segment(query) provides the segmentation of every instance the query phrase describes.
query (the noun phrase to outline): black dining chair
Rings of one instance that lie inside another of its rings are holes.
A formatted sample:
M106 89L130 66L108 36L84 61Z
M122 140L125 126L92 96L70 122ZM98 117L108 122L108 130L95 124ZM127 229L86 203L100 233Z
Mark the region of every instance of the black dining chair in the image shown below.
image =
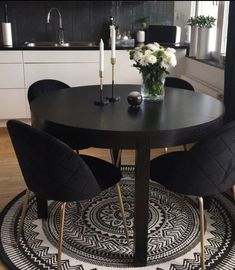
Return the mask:
M185 90L195 91L194 87L188 82L185 80L180 78L174 77L169 77L171 76L167 77L166 76L165 82L165 86L169 87L173 87L181 89L187 89Z
M173 77L167 76L165 80L165 86L168 87L183 89L191 91L195 91L194 87L191 84L185 80L177 77ZM164 149L164 153L166 153L168 152L168 148L166 146ZM187 151L187 145L184 145L184 150Z
M58 80L50 79L44 79L35 82L29 87L27 96L28 98L28 102L30 103L37 97L43 94L45 94L54 91L60 90L66 88L70 88L70 86L63 82Z
M78 154L79 150L85 149L91 147L90 143L91 142L78 140L77 135L78 134L73 134L73 131L69 132L70 133L64 132L64 129L59 126L52 123L51 123L46 126L43 127L43 130L61 140L67 144L74 150L75 150ZM52 79L45 79L34 82L32 85L31 84L28 90L28 96L27 94L29 104L36 98L44 94L47 94L51 92L56 91L67 88L70 88L70 86L63 82L58 80Z
M14 149L24 178L27 186L26 194L23 206L17 239L19 240L23 227L30 191L34 192L37 195L46 200L53 200L61 202L60 230L58 244L58 256L57 269L60 269L63 237L63 233L66 203L69 202L89 199L97 195L103 190L115 185L117 189L118 199L120 204L121 214L123 218L123 222L128 245L129 241L123 203L119 183L122 177L120 170L115 166L108 162L97 158L85 155L78 155L67 145L61 141L45 132L39 130L17 120L8 120L7 126Z
M199 200L200 218L201 251L201 268L205 270L204 237L204 216L203 197L221 193L233 187L234 189L235 181L235 121L220 128L214 133L196 144L188 151L181 151L169 153L155 158L151 161L150 172L150 178L155 181L161 184L171 191L186 195L190 195L197 196Z
M74 150L79 154L79 150L86 149L90 147L91 145L89 141L84 141L78 140L77 135L77 134L72 133L75 131L71 130L68 135L68 133L63 131L65 130L58 125L51 123L48 125L43 127L43 130L56 137L61 140L67 144ZM36 98L41 95L49 93L53 91L56 91L67 88L70 88L70 86L63 82L58 80L52 79L44 79L35 82L29 87L28 92L28 96L27 94L29 104ZM120 158L121 154L121 150L119 154L118 152L118 157L116 157L116 152L111 149L110 148L110 152L112 163L119 167Z

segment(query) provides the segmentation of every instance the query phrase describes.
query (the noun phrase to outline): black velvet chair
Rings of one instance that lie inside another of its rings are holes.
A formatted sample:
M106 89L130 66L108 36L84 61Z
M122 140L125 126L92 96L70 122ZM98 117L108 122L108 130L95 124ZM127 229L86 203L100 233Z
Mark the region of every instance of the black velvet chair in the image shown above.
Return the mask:
M172 87L182 89L193 91L195 91L194 87L188 82L187 81L180 78L174 77L166 77L165 82L165 86L170 87ZM164 149L164 153L167 153L168 149L166 146ZM184 150L187 151L187 145L184 145Z
M43 79L45 80L41 80L34 82L30 87L29 86L27 98L28 96L28 102L31 103L34 99L40 95L48 93L54 91L60 90L66 88L70 88L70 86L60 81L52 79Z
M90 143L91 142L78 140L78 134L74 134L72 130L69 134L66 132L59 126L55 124L51 123L43 127L43 130L48 133L56 137L64 142L69 145L72 149L77 151L77 154L81 149L85 149L91 147ZM49 93L53 91L56 91L67 88L70 88L70 86L60 81L52 79L45 79L34 82L29 88L28 91L28 96L27 94L29 104L36 98L41 95Z
M185 80L175 77L166 77L165 82L165 86L169 87L173 87L177 88L184 89L192 91L194 91L194 87L191 84Z
M57 269L60 269L64 221L66 202L85 200L94 197L103 190L116 185L124 226L128 245L129 243L126 221L124 214L124 210L119 182L122 177L120 170L115 166L108 162L94 157L83 155L78 155L66 144L54 137L48 134L16 120L8 120L7 126L16 155L23 175L28 189L27 188L17 239L19 239L23 226L30 190L45 200L54 200L62 202L61 207L60 232L58 244L58 265Z
M224 126L212 135L193 146L189 151L182 151L169 153L155 158L151 161L150 174L151 179L163 185L171 191L187 195L199 196L200 216L201 246L201 266L203 270L205 269L204 240L204 222L203 201L203 197L221 193L235 186L235 121Z

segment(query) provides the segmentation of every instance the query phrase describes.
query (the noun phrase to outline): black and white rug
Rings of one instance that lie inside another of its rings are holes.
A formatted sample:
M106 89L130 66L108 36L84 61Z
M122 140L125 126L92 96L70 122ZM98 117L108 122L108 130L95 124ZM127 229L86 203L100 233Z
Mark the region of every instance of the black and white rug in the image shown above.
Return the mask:
M131 247L127 246L115 188L111 188L90 201L82 201L79 206L75 203L68 203L66 210L62 263L62 270L108 270L133 269L133 229L134 207L134 169L127 166L124 170L124 177L121 182L121 186L123 193L125 210L131 243ZM166 189L156 183L150 182L150 189L148 259L148 266L134 269L149 270L177 270L200 269L199 222L198 208L194 198L184 197L170 192L169 197ZM60 203L50 201L49 206L49 219L42 221L37 219L35 196L32 194L25 221L23 233L18 245L16 241L16 234L18 229L21 206L24 198L22 192L9 203L7 207L2 211L0 219L0 257L10 269L38 269L47 270L56 269L56 258L60 210ZM211 199L210 206L206 213L206 270L235 270L235 206L233 200L228 195L219 195Z

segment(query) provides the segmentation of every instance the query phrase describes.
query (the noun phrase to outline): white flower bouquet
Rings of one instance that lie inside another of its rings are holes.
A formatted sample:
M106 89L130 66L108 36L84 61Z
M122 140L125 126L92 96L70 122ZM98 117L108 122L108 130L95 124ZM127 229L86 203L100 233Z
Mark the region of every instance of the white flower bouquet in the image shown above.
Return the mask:
M129 52L130 56L130 59L136 62L132 65L137 68L142 75L143 79L143 85L149 93L147 95L153 99L162 99L164 95L164 83L166 74L169 74L168 69L172 67L176 66L177 63L175 53L175 49L171 48L165 48L157 43L142 45L141 47L137 47Z

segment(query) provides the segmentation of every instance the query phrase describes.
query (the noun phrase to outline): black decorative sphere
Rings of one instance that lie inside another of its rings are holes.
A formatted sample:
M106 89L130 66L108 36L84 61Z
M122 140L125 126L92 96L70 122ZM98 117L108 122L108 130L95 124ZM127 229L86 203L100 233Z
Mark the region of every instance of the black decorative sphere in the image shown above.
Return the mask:
M139 106L142 102L142 96L140 92L137 91L133 91L129 93L127 99L128 103L133 107Z

